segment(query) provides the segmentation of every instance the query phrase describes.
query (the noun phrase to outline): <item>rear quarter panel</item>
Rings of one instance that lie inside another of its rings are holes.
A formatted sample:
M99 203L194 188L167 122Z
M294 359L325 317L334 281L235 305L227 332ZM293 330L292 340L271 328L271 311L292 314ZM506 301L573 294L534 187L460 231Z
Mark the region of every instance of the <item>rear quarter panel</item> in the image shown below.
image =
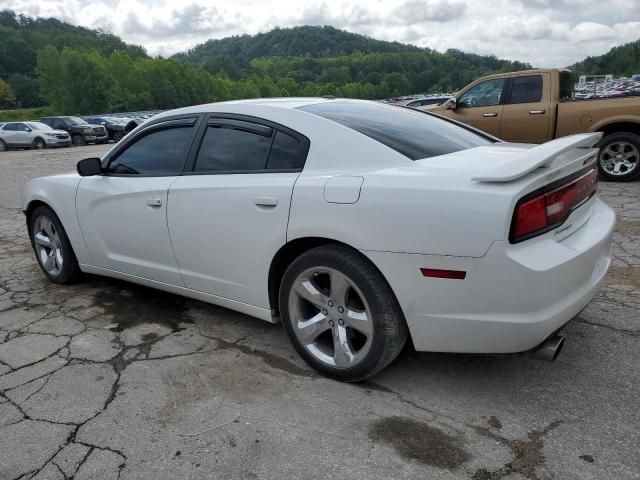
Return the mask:
M323 197L323 189L331 174L301 174L294 189L287 240L303 237L324 237L340 241L360 250L479 257L483 256L494 241L506 238L511 203L514 197L513 186L496 185L488 195L486 185L472 185L468 182L457 186L453 182L424 173L417 164L411 167L362 173L363 181L358 201L350 204L327 203Z

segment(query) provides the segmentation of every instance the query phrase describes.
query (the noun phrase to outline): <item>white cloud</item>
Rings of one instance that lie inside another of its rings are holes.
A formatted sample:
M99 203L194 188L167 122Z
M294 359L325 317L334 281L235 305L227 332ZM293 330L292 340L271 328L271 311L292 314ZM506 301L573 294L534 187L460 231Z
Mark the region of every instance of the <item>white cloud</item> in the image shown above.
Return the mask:
M189 48L210 38L220 38L232 35L267 31L276 26L285 27L304 24L329 25L381 39L402 41L443 51L450 48L528 62L536 66L566 66L591 55L598 55L617 45L638 39L640 35L640 0L321 0L300 2L291 0L0 0L0 8L10 8L30 16L52 16L74 24L111 31L129 42L144 45L151 54L169 55Z

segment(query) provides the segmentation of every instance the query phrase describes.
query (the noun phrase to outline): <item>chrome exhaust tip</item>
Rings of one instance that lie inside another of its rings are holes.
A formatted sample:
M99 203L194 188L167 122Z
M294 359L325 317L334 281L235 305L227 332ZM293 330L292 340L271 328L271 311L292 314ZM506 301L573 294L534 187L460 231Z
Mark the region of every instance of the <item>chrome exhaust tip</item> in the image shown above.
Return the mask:
M556 359L563 347L565 340L565 335L554 335L543 342L538 348L534 350L533 355L534 357L547 362L552 362Z

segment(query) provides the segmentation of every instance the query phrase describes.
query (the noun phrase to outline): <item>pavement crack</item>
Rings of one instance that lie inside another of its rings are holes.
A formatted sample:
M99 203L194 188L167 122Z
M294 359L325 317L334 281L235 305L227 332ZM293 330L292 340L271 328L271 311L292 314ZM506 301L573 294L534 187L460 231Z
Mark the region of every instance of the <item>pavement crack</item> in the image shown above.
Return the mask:
M574 319L574 322L578 323L602 328L622 334L631 336L635 338L640 338L640 331L636 331L628 329L617 328L606 324L590 321L579 317Z
M86 462L92 452L94 451L95 447L79 442L75 442L77 443L84 446L88 447L88 449L81 460L78 464L73 473L69 478L68 480L73 480L80 469Z
M52 373L49 373L47 378L45 382L36 390L28 395L21 403L25 402L34 395L40 392L49 382L54 372L50 372ZM32 381L38 380L39 378L43 378L44 376L33 380ZM26 383L30 383L32 382L28 382Z

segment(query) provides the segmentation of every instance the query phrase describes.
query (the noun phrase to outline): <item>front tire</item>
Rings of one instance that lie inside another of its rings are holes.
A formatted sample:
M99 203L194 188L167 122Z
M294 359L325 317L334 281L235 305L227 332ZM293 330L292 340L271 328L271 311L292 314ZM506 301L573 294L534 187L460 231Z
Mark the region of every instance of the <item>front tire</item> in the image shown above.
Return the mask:
M342 245L326 245L309 250L293 261L284 274L280 289L279 302L283 326L295 349L310 366L325 375L346 382L362 381L378 373L395 359L402 349L407 339L407 327L399 306L391 289L383 277L369 261L356 251Z
M32 246L39 265L43 272L51 282L62 284L70 283L78 278L80 274L79 266L67 235L57 215L48 206L39 206L31 215L29 223L29 232Z
M81 135L77 135L77 134L72 136L72 144L75 146L85 146L86 144L86 142L83 136Z
M640 135L629 132L615 132L604 137L600 144L600 150L598 160L598 167L602 176L608 180L615 181L631 181L640 175Z
M32 146L33 149L42 149L46 148L46 145L43 139L41 138L36 138L33 143Z

